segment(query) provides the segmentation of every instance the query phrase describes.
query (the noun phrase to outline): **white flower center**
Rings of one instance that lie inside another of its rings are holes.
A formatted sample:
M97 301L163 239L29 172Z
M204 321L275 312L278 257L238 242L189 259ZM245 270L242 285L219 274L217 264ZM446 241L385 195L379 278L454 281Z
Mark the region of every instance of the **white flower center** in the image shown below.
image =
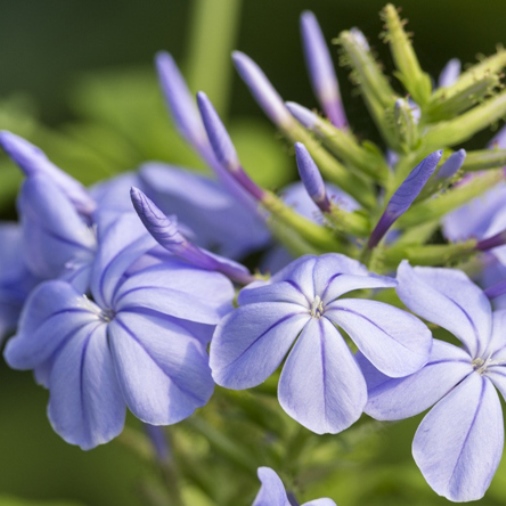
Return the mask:
M99 315L99 318L103 321L107 323L114 319L115 315L115 312L111 309L102 309Z
M312 317L316 318L320 318L323 314L324 310L323 302L319 296L316 296L311 305L310 313Z

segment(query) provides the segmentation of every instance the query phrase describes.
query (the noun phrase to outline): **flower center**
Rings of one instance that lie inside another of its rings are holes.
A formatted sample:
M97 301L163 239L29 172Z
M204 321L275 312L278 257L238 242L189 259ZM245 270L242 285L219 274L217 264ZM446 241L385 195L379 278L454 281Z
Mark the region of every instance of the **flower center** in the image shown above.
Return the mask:
M311 305L310 313L312 317L316 318L320 318L323 314L324 310L323 302L319 296L316 296Z
M107 323L114 319L115 315L115 312L111 309L102 309L99 315L99 318L103 321Z

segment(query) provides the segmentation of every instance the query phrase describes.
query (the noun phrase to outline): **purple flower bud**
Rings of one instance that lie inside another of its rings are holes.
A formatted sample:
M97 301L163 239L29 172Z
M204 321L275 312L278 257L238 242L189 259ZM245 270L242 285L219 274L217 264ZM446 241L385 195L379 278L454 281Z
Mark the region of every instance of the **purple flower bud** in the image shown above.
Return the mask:
M339 86L331 58L320 27L314 14L309 11L305 11L301 17L301 30L306 61L313 89L315 94L320 102L323 109L330 120L337 128L345 128L348 123L344 111L340 95Z
M393 195L387 205L385 210L372 233L368 242L368 249L374 248L392 225L400 216L406 212L419 194L434 171L442 155L442 151L440 150L429 155L419 164L415 167Z
M254 97L266 114L277 126L282 127L290 125L292 118L281 97L272 85L264 73L256 63L249 57L241 52L235 51L233 54L233 60L237 70L243 80L250 89Z
M303 144L298 141L295 145L295 149L297 165L299 170L299 174L307 192L316 205L324 212L329 212L331 205L330 201L327 195L325 184L315 163L307 150Z
M264 198L264 191L253 182L245 172L240 163L234 146L222 122L217 113L205 94L201 92L198 95L198 103L207 134L216 158L221 165L226 168L228 172L240 186L250 194L255 200L259 201Z
M506 229L505 229L487 238L478 241L476 245L476 249L480 251L487 251L494 248L505 245L506 243Z
M305 107L298 104L294 102L286 102L286 106L292 115L307 129L312 130L316 126L319 119L317 115Z
M253 277L245 267L238 263L213 254L192 244L179 232L176 220L168 218L147 196L134 186L131 190L131 198L135 209L146 229L161 246L171 253L196 266L206 270L221 272L232 280L242 284L247 284L253 281Z
M435 179L438 181L449 179L454 176L457 172L462 166L465 160L466 156L466 152L464 149L460 149L452 154L444 163L440 168L436 175L435 174Z
M207 143L207 139L198 110L195 104L194 97L190 92L183 77L171 55L165 52L159 52L156 56L156 65L159 77L160 84L166 103L173 118L177 129L184 138L196 149L200 152Z
M213 106L204 92L197 93L197 102L206 131L217 160L229 170L234 172L240 170L240 163L234 146L226 129Z
M454 58L454 59L449 60L441 72L439 76L438 83L438 87L445 87L453 85L458 79L461 72L461 63L459 59Z
M64 172L49 160L42 150L21 137L7 131L0 131L0 145L12 160L17 164L27 177L43 174L51 180L65 195L71 202L77 211L84 216L89 216L96 209L96 204L87 191L79 182Z

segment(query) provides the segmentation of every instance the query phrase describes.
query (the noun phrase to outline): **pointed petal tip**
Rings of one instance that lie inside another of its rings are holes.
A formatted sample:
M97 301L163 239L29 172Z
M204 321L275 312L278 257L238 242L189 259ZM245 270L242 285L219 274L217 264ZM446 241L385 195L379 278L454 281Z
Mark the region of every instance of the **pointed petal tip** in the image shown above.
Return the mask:
M307 108L297 103L293 102L286 102L285 104L290 113L305 127L309 129L313 129L316 125L318 120L318 116Z

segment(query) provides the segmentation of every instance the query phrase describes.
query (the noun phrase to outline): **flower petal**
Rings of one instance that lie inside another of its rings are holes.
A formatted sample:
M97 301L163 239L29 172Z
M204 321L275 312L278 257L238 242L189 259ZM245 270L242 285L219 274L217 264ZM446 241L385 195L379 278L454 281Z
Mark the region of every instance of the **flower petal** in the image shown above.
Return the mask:
M254 501L252 506L290 506L284 486L281 480L275 471L267 467L260 467L257 471L258 478L261 480L262 485Z
M351 352L335 327L325 318L313 319L308 322L285 362L280 379L278 396L280 404L287 413L301 424L317 434L330 433L337 433L348 427L360 417L367 400L366 384L362 374Z
M24 183L20 193L18 202L21 218L24 247L24 258L28 266L33 273L43 278L53 278L71 275L76 265L90 264L93 258L96 242L93 232L82 220L70 201L52 181L44 178L42 174L28 178ZM85 285L78 288L85 292L88 282L87 278Z
M378 301L357 299L339 299L325 307L324 315L337 325L346 331L362 353L383 373L392 377L406 376L417 371L427 362L432 344L432 336L429 330L419 319L408 313L395 307Z
M203 406L209 399L213 390L213 383L204 346L187 331L169 318L161 318L153 315L149 316L120 312L109 325L109 342L114 363L125 400L132 413L144 422L154 425L166 425L175 423L190 416L197 408Z
M95 304L79 293L70 284L60 281L48 281L38 286L32 293L27 301L19 323L18 334L8 341L4 354L6 360L10 366L16 369L31 369L46 361L76 332L82 327L88 324L99 322L100 309Z
M117 381L106 338L106 325L100 322L89 324L78 329L57 357L52 368L49 381L50 395L48 415L54 430L69 443L78 445L83 449L89 449L109 441L120 433L124 425L125 405Z
M429 485L439 494L453 501L468 501L481 499L487 489L501 459L504 438L503 419L499 398L491 382L478 374L472 374L439 402L426 416L418 428L413 443L413 456Z
M102 307L110 307L115 293L127 269L140 257L152 248L157 245L156 241L151 237L142 224L136 212L120 214L112 213L101 213L98 229L99 246L92 269L91 282L91 291L98 304Z
M150 267L136 273L126 280L121 286L114 301L114 306L117 311L122 310L141 311L148 309L159 313L206 324L217 324L222 317L231 310L234 290L230 281L222 274L193 267L177 260L171 262L167 261L163 264Z
M463 272L452 269L421 267L413 268L404 260L399 267L397 277L399 284L397 292L402 301L408 308L428 321L435 323L446 329L456 336L468 349L471 355L475 356L479 355L486 349L490 339L492 318L490 302L478 286L473 283Z
M310 317L308 311L303 311L300 306L288 303L275 303L266 302L249 304L234 311L224 318L217 327L211 343L210 354L210 363L214 380L219 385L234 389L243 389L252 387L261 383L271 375L280 364L292 344Z
M368 384L368 400L365 411L369 416L379 420L398 420L408 418L424 411L433 405L438 401L467 376L473 372L473 368L470 357L464 350L448 343L438 340L434 340L429 362L419 371L407 377L393 379L382 375L360 354L358 360Z

